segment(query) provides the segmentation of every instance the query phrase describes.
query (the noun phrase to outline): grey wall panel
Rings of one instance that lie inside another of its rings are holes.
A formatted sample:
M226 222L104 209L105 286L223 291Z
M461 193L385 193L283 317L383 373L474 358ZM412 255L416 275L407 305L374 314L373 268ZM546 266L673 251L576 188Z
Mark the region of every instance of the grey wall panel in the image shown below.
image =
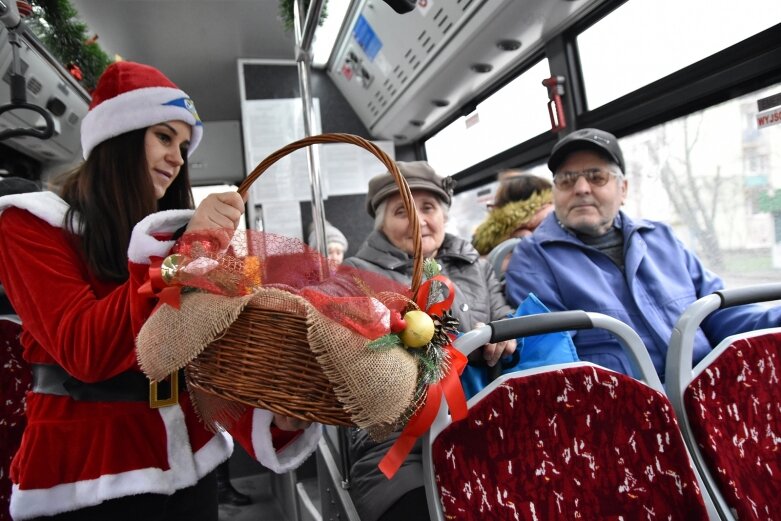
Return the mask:
M319 97L323 132L343 132L358 135L367 139L372 139L371 135L327 74L321 70L312 70L311 81L313 97ZM245 63L244 69L246 100L293 98L299 96L298 74L295 65L280 65ZM333 196L325 201L325 212L327 220L343 232L349 243L348 256L355 253L374 225L364 208L365 194L357 195ZM312 220L311 204L307 201L301 203L302 224L306 241L309 225Z
M342 132L355 134L368 139L373 139L350 105L325 72L321 70L312 70L310 77L313 96L320 99L321 118L323 123L323 132ZM244 67L246 100L294 98L299 96L298 73L295 65L278 65L247 63Z

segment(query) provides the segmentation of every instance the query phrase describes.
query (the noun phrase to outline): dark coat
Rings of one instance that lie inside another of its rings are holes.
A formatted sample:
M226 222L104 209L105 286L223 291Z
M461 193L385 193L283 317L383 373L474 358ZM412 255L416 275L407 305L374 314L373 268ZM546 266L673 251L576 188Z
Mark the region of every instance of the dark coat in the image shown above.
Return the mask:
M460 323L459 330L465 332L473 329L478 322L486 323L503 318L510 312L492 268L477 252L470 243L447 233L435 258L442 267L442 273L453 282L456 292L452 311ZM398 432L382 443L377 443L370 439L365 431L353 429L351 433L352 488L351 494L362 521L374 521L404 494L423 485L422 446L419 440L393 479L388 481L376 466L398 437ZM344 264L387 276L406 285L410 284L413 258L391 244L382 232L373 231L355 256L345 260Z

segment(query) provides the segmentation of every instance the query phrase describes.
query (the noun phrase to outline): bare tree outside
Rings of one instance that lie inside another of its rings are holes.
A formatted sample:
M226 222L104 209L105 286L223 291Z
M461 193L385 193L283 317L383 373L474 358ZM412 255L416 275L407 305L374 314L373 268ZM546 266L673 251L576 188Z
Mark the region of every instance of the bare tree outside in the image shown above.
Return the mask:
M696 174L692 159L692 153L697 145L703 120L703 114L696 116L695 129L690 129L692 118L683 118L659 127L645 143L650 161L648 167L657 169L664 188L677 215L695 237L700 253L710 268L718 271L724 267L724 258L714 223L719 205L721 182L721 166L717 165L714 175L705 176ZM682 125L684 141L672 143L668 136L668 125Z

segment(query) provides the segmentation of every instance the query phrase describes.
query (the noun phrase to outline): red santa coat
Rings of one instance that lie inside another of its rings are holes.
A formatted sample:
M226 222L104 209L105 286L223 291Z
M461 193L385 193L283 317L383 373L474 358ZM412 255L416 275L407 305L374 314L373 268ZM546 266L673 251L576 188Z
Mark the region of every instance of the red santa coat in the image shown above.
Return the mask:
M97 382L127 371L138 371L133 340L155 304L137 294L146 277L151 256L165 256L173 245L173 240L159 240L190 221L192 210L161 211L144 219L134 228L128 249L130 280L121 284L99 280L89 270L78 249L78 240L61 227L68 204L51 192L0 197L0 279L23 323L22 341L25 359L32 363L61 365L73 377L85 382ZM233 448L232 436L208 432L197 418L186 392L181 394L178 405L153 410L143 402L80 402L64 396L30 393L27 397L27 430L11 467L13 486L10 510L14 520L55 514L98 504L104 500L142 493L170 494L192 485L229 457ZM231 433L260 463L279 473L297 467L314 450L321 432L316 423L295 438L271 427L272 413L255 408L246 414Z

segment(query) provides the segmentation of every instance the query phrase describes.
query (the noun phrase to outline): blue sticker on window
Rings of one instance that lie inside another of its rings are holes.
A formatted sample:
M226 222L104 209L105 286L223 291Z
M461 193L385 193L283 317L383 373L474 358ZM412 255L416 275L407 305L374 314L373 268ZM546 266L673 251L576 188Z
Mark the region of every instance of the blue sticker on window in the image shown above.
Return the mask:
M353 30L353 35L357 43L362 49L371 62L373 61L382 47L382 43L377 36L373 29L363 15L360 15Z

